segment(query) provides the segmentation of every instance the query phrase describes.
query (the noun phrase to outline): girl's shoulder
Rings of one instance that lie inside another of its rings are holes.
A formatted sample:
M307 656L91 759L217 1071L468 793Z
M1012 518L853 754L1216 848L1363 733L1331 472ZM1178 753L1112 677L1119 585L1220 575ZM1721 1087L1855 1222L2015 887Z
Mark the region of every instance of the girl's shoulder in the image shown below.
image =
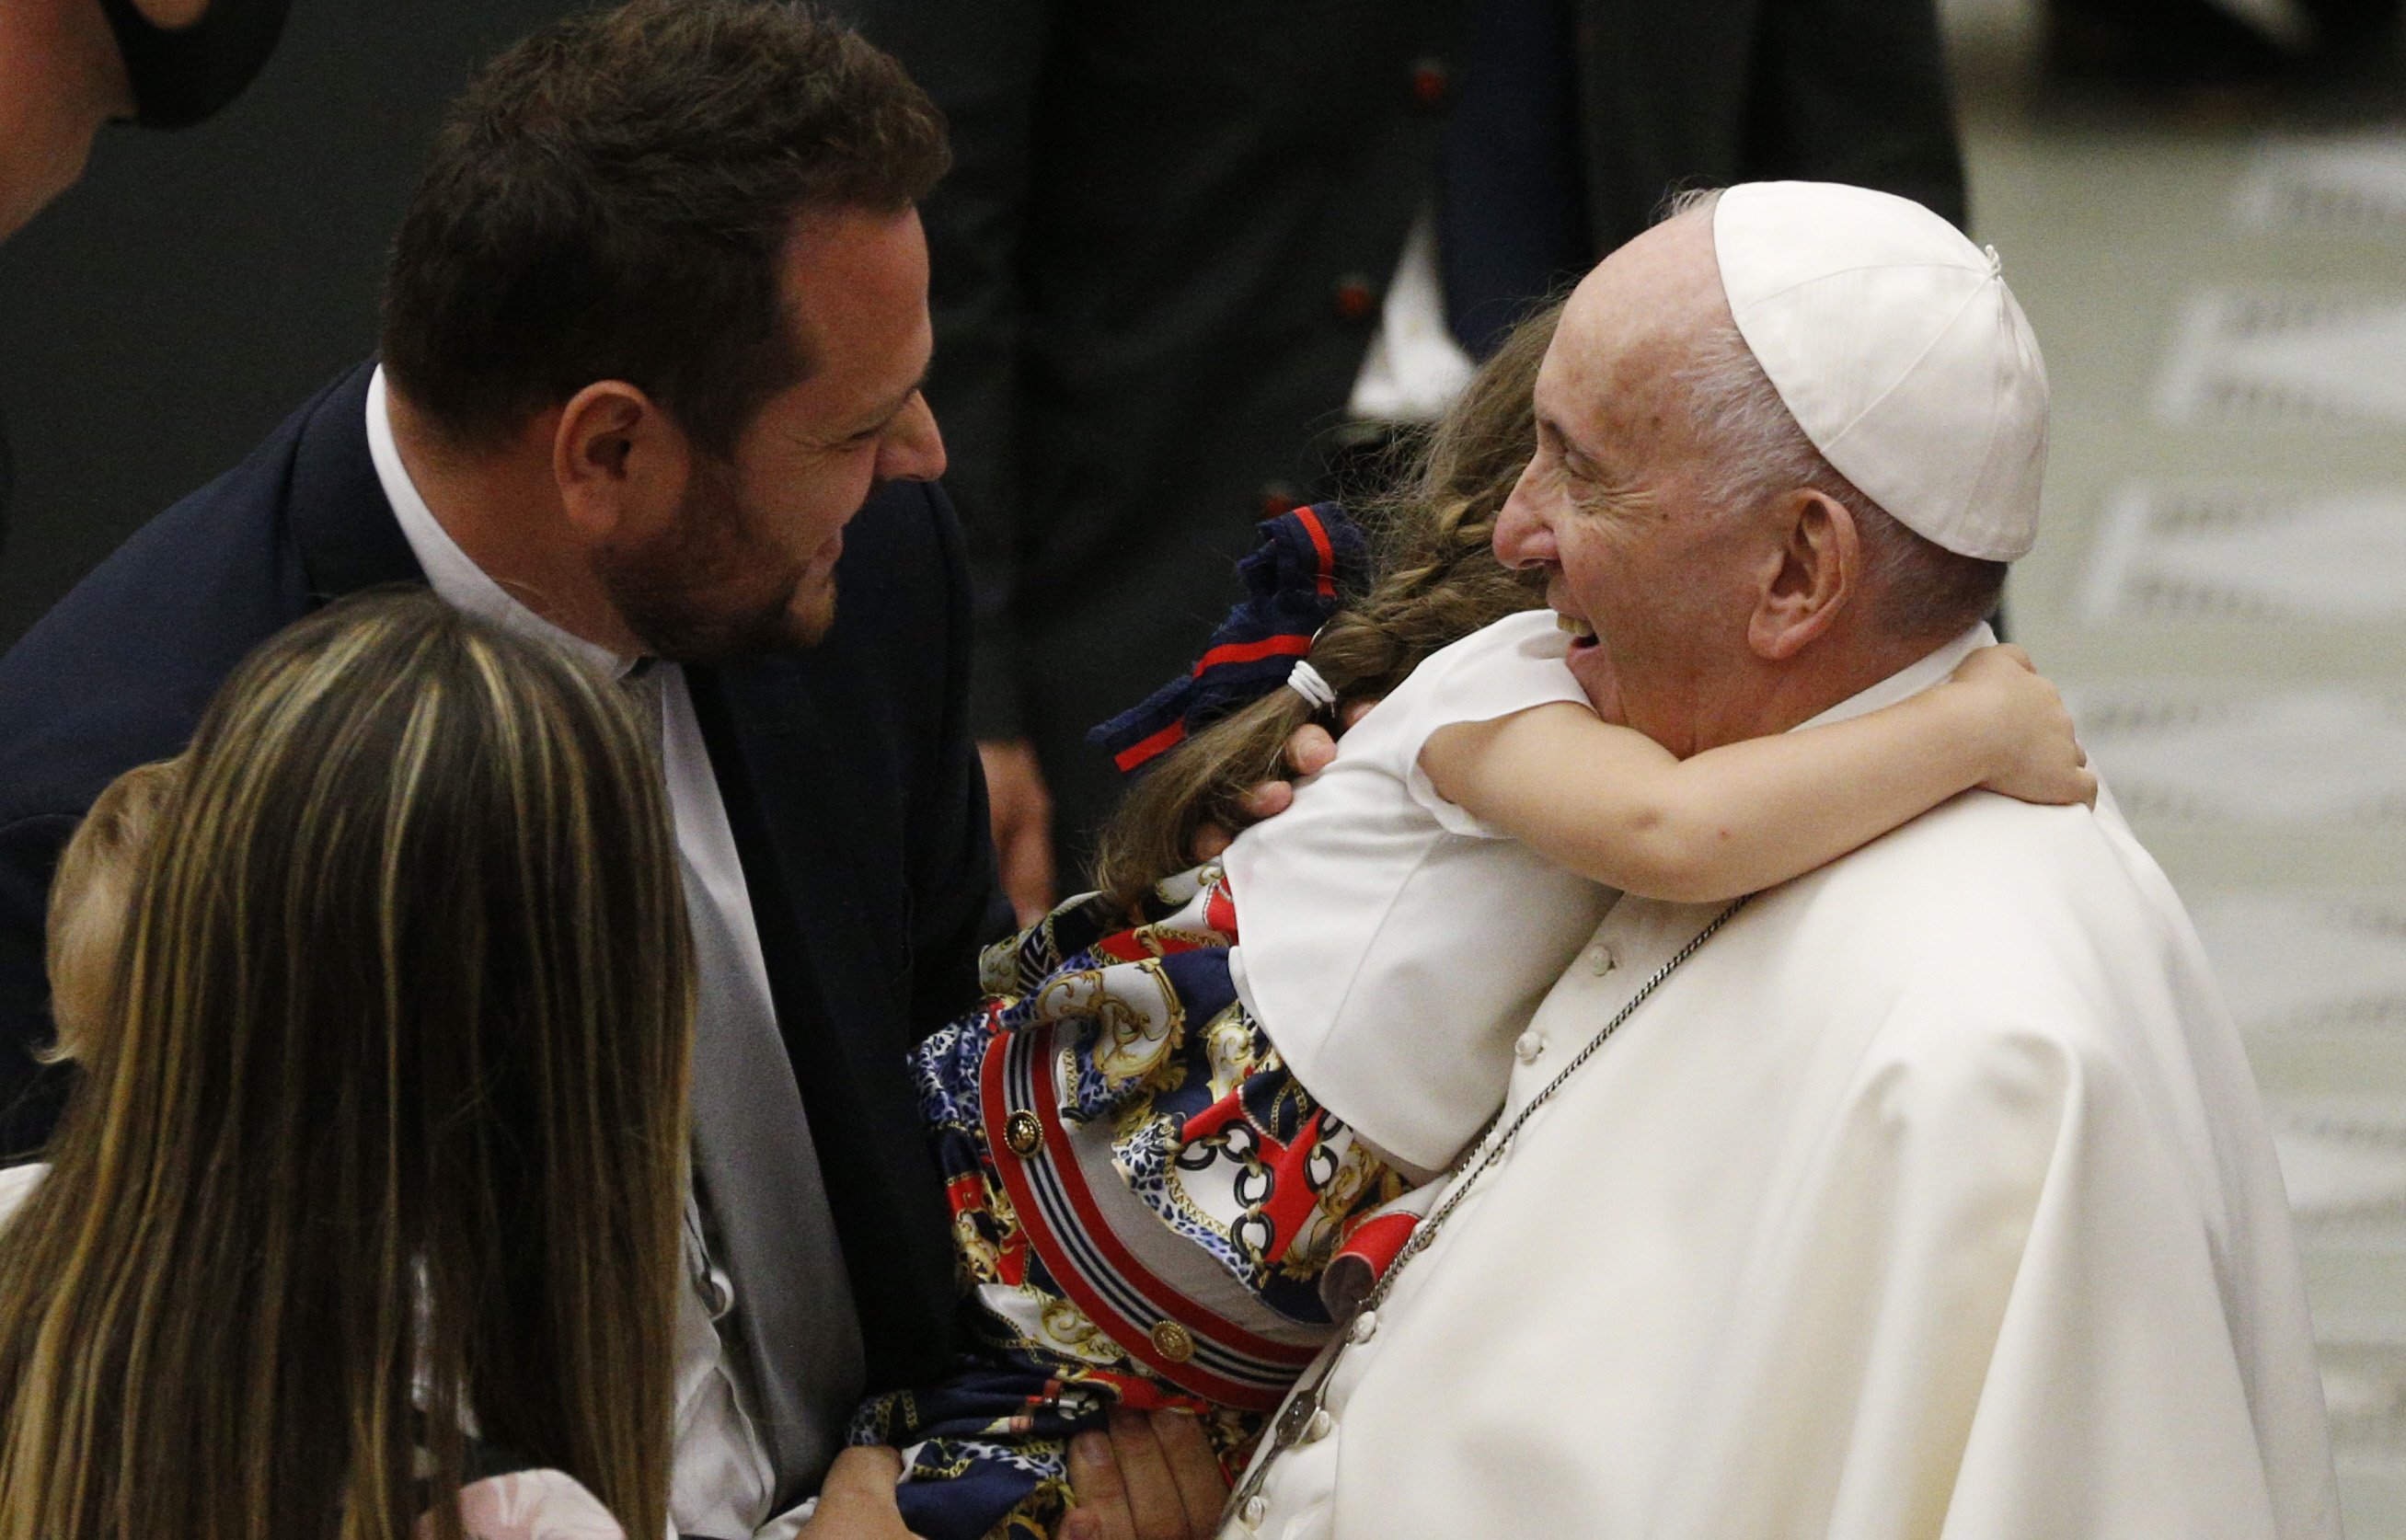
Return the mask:
M1561 661L1566 657L1570 641L1552 610L1542 605L1503 616L1433 653L1410 677L1417 678L1436 668L1440 671L1490 661L1513 660L1532 664Z
M1540 608L1509 615L1432 654L1340 742L1340 751L1367 727L1364 750L1393 734L1414 755L1433 730L1454 722L1485 720L1555 700L1585 703L1585 694L1567 666L1569 641L1550 609Z

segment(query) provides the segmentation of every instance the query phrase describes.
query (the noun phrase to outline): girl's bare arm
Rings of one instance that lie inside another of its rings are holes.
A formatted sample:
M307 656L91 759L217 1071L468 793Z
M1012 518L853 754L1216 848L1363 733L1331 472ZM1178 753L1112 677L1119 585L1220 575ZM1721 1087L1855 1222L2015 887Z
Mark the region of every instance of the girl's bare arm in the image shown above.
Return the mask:
M1992 648L1974 657L1950 681L1904 702L1839 724L1729 744L1680 760L1635 729L1607 724L1577 704L1548 705L1489 722L1450 725L1430 736L1420 761L1439 794L1569 869L1626 891L1680 903L1716 901L1789 881L1867 842L1963 791L1979 785L2037 802L2093 801L2096 788L2059 697L2015 649Z

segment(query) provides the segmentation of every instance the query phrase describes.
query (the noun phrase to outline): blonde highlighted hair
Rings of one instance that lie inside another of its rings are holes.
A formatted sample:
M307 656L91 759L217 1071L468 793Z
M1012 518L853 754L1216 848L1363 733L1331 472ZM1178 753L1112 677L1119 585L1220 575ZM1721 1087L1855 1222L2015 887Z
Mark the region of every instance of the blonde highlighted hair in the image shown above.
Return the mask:
M96 798L63 853L51 882L46 930L46 954L57 1035L53 1044L38 1055L46 1064L87 1057L93 1025L106 1016L119 975L119 957L127 914L163 802L180 779L179 759L140 765L120 775Z
M636 1536L665 1527L692 968L664 796L647 733L619 690L552 650L463 616L423 593L349 600L272 638L235 672L205 713L135 885L112 990L52 1150L53 1168L0 1238L0 1540L403 1540L431 1505L432 1533L456 1540L467 1434L583 1480Z
M1367 592L1352 599L1314 638L1308 659L1337 694L1337 710L1388 694L1431 654L1498 619L1543 602L1536 580L1507 570L1492 554L1495 521L1536 447L1533 397L1536 377L1563 310L1557 302L1520 324L1433 430L1399 447L1396 459L1416 466L1391 491L1359 503L1355 511L1373 539L1378 573ZM1281 688L1196 734L1150 765L1099 836L1097 883L1117 901L1133 908L1157 882L1190 866L1196 836L1208 824L1234 830L1248 821L1242 799L1260 782L1283 776L1286 741L1318 712L1295 690Z

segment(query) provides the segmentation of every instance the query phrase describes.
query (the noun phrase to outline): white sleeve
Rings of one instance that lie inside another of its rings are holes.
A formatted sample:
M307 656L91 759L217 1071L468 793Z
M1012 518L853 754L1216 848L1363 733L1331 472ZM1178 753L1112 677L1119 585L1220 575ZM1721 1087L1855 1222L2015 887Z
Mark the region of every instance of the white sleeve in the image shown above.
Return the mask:
M1566 665L1567 642L1548 610L1512 615L1431 657L1380 709L1399 707L1398 716L1381 725L1380 757L1404 783L1412 799L1449 832L1476 838L1503 839L1509 836L1440 796L1421 766L1420 755L1432 734L1450 725L1497 720L1547 703L1569 702L1592 709L1583 690Z

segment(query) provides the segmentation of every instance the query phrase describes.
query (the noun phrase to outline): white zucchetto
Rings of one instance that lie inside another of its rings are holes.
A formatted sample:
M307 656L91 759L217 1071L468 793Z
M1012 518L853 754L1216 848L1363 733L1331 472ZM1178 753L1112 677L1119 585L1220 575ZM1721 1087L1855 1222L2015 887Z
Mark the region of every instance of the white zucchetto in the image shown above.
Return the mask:
M1743 338L1794 417L1833 466L1901 523L1948 550L1981 558L2013 560L2035 543L2047 441L2048 386L2036 338L2001 275L2000 261L1922 205L1889 193L1826 182L1759 182L1726 189L1713 211L1713 233L1722 287Z

